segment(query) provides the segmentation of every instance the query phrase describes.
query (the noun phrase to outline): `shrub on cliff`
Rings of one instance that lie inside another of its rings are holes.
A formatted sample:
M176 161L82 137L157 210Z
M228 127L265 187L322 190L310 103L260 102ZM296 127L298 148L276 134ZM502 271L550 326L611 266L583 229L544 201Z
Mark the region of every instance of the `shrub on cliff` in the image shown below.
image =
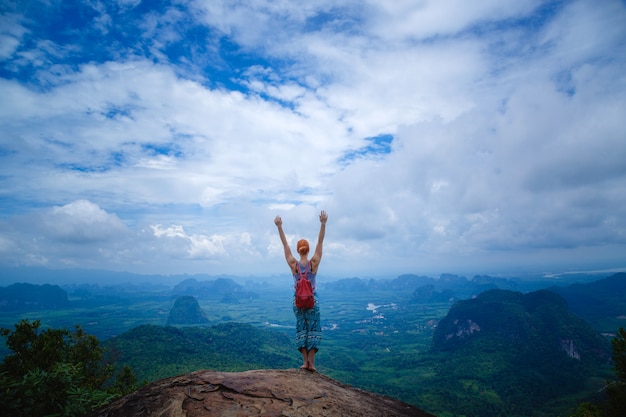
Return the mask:
M14 330L4 328L0 329L0 334L6 338L6 345L13 353L6 356L0 367L0 414L15 417L25 416L32 417L55 415L72 416L80 416L136 389L136 380L129 368L124 368L114 383L109 382L115 372L113 366L103 363L102 358L103 353L97 338L87 334L78 325L73 332L66 329L52 329L40 330L40 321L23 320L16 325Z

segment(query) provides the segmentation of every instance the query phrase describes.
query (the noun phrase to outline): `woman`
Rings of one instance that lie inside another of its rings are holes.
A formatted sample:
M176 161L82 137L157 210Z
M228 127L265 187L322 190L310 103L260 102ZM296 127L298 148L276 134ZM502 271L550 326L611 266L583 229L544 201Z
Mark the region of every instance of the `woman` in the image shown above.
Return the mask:
M277 227L284 250L285 257L294 278L294 287L300 277L300 273L305 274L313 287L315 303L313 308L307 309L296 308L294 294L293 309L297 320L296 327L296 343L298 350L302 353L303 364L300 368L315 372L315 355L318 350L321 339L321 330L319 304L315 290L316 282L316 276L322 256L322 250L325 233L325 227L328 217L325 211L321 211L319 218L321 224L317 244L313 255L309 261L309 243L303 239L299 240L297 244L297 251L300 259L298 260L293 256L282 228L282 219L277 215L274 221Z

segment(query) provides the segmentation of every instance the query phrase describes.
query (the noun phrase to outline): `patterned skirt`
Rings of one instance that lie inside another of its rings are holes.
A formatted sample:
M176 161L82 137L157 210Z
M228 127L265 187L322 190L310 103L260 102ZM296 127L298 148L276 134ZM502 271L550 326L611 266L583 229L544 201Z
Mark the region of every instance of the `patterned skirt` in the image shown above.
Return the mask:
M300 309L295 306L295 295L293 301L293 310L296 317L296 345L298 350L304 348L308 351L313 349L318 350L321 340L321 330L319 305L317 293L314 293L315 304L313 308L309 309Z

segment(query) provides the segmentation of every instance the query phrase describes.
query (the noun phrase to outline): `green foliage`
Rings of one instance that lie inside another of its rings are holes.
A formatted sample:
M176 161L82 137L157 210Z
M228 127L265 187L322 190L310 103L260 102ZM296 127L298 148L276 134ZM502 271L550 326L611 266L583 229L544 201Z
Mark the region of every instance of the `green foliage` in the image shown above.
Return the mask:
M620 382L626 384L626 331L624 328L620 328L616 337L612 340L613 356L612 355L617 382Z
M138 388L138 380L136 376L128 365L124 365L121 370L115 379L113 387L107 391L114 393L119 396L122 396L134 391Z
M608 382L606 388L607 400L593 404L588 402L584 402L578 405L575 412L571 417L623 417L626 411L626 330L620 328L616 336L612 339L613 359L615 375L615 380Z
M80 416L111 401L120 396L136 389L130 370L123 370L122 376L110 390L103 387L112 374L113 367L102 362L103 352L95 336L87 335L78 325L72 333L66 329L52 329L40 330L40 321L23 320L15 325L14 331L4 328L0 329L0 334L5 337L7 346L13 353L5 357L4 361L0 366L0 410L3 415L36 417L53 415Z
M565 287L555 287L551 289L567 300L570 310L576 314L591 323L604 332L613 332L621 326L619 317L626 311L626 273L622 272L613 275L603 279L583 284L576 284Z
M192 296L182 296L177 298L171 310L167 321L167 325L184 325L205 324L209 322L205 312L200 307L196 298Z
M65 416L81 416L94 409L103 406L118 397L114 394L90 387L83 374L82 366L76 364L60 363L46 371L36 368L25 373L21 379L10 378L7 372L3 372L0 377L0 382L4 396L0 402L0 407L5 415L20 416L46 416L58 414Z
M584 402L578 406L575 412L571 417L602 417L602 411L598 406L588 402Z
M420 282L419 277L405 277L397 280L345 280L321 286L319 292L322 309L323 342L315 364L321 372L344 383L406 401L441 417L463 416L566 416L578 402L604 397L605 380L610 376L610 363L580 362L565 355L550 363L555 346L562 353L561 341L571 340L583 359L604 350L585 349L585 342L598 337L596 332L578 332L581 328L566 310L562 300L547 292L523 294L518 292L488 293L479 297L482 307L466 301L468 317L481 324L481 336L448 341L456 346L432 351L433 333L454 321L441 321L450 310L451 302L432 302L447 288L442 280ZM294 320L291 306L292 290L290 281L283 289L258 286L237 287L224 280L216 282L186 282L180 292L147 288L143 286L89 287L90 295L70 291L71 308L32 312L0 311L0 328L26 317L40 316L44 327L69 327L77 323L106 343L106 358L131 367L143 382L203 369L238 371L256 368L286 368L299 366L300 357L293 344ZM174 328L164 327L171 307L173 294L196 296L212 327ZM602 316L602 331L613 333L620 326L614 316ZM458 290L454 287L455 296L468 298L481 292L473 285ZM590 311L601 310L604 296L580 303ZM221 301L234 289L240 304L227 304ZM500 280L480 278L476 283L500 287ZM258 298L241 296L249 287L261 294ZM605 288L619 302L619 288ZM593 297L596 285L578 292ZM112 392L116 384L109 379L105 393ZM75 392L77 399L91 395L88 391ZM432 295L429 288L415 289L436 282ZM428 297L422 300L415 298L419 293ZM127 385L137 385L131 377ZM232 327L221 327L228 321ZM529 284L526 289L538 288Z
M432 352L439 355L438 378L429 390L440 396L442 390L448 389L456 400L451 400L446 410L471 416L490 415L504 415L511 416L538 415L538 409L548 410L555 398L563 398L585 390L586 378L608 361L608 347L605 340L587 324L569 312L565 301L557 294L544 290L526 294L500 290L492 290L479 295L476 299L460 301L451 308L448 314L440 323L433 337Z
M77 325L73 333L65 329L47 329L39 332L40 321L31 322L27 320L23 320L15 326L15 330L0 329L0 334L7 338L6 343L8 348L14 353L5 357L2 369L8 372L10 376L17 377L38 369L44 371L49 371L60 363L79 364L83 369L82 374L85 378L85 382L91 387L100 385L106 378L108 369L101 367L102 352L98 340L94 336L88 335Z
M139 326L109 341L109 351L118 363L123 363L135 369L140 380L150 381L202 369L217 369L223 371L242 371L252 369L293 367L296 357L291 340L284 334L258 328L250 325L238 323L226 323L211 327L178 327L147 325Z
M616 380L608 384L607 389L607 393L608 397L606 405L606 415L609 417L623 417L626 411L626 329L620 328L618 333L612 341L613 353L613 358Z

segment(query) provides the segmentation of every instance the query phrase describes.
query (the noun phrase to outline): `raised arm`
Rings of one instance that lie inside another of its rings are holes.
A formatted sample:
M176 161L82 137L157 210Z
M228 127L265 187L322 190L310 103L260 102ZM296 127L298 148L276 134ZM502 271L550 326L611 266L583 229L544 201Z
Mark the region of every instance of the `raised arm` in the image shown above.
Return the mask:
M312 272L316 273L319 265L321 261L323 250L323 242L325 235L325 229L328 216L326 212L322 210L319 217L320 221L320 229L318 237L317 245L316 246L315 251L311 259L312 268Z
M285 258L292 272L295 273L296 269L296 265L297 261L293 255L290 249L284 232L282 226L282 220L280 216L276 216L274 222L278 229L279 235L283 246Z

